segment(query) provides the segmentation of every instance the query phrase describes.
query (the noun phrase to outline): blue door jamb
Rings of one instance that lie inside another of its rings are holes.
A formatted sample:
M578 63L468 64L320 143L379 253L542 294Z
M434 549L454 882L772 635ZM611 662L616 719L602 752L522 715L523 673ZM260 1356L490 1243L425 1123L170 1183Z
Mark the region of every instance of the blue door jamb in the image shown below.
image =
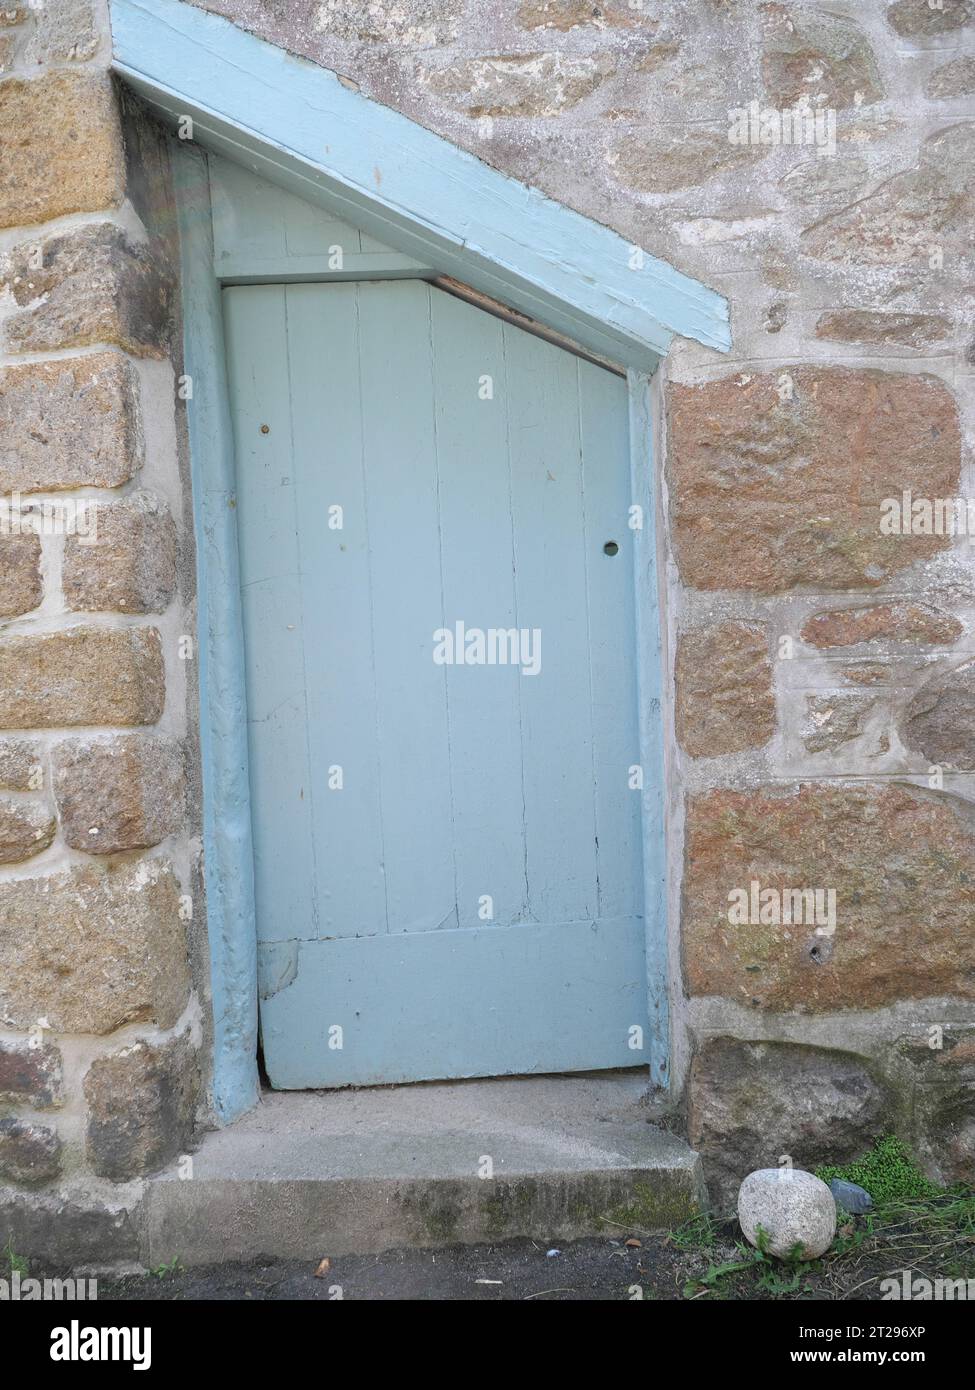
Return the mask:
M249 784L244 656L235 508L235 455L227 385L220 284L214 273L208 172L205 154L193 148L178 148L173 164L180 236L184 329L184 372L190 392L186 402L196 547L201 758L203 789L204 868L210 960L214 1047L213 1100L216 1116L226 1124L253 1106L259 1098L256 920Z

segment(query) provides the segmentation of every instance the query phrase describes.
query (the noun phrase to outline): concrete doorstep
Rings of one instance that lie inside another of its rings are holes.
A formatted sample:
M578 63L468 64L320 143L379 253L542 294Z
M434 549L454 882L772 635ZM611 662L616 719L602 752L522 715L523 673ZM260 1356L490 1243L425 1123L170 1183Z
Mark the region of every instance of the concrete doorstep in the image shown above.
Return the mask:
M400 1247L424 1247L528 1237L548 1242L592 1234L627 1235L634 1229L665 1229L688 1218L706 1202L700 1160L684 1141L650 1122L645 1073L609 1073L600 1075L495 1079L315 1093L266 1093L255 1109L232 1126L209 1135L193 1158L150 1180L146 1197L147 1264L152 1268L176 1260L186 1266L265 1257L316 1260L325 1255L370 1254Z

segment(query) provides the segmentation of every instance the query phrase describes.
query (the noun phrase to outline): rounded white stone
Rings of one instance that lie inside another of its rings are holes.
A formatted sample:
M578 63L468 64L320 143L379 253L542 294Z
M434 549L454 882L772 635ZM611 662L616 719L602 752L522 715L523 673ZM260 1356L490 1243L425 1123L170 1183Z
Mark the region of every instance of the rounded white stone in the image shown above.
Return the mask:
M805 1260L816 1259L828 1249L834 1238L836 1226L836 1206L832 1195L826 1183L807 1171L783 1167L755 1170L744 1179L738 1196L738 1216L744 1235L751 1244L781 1258L793 1256Z

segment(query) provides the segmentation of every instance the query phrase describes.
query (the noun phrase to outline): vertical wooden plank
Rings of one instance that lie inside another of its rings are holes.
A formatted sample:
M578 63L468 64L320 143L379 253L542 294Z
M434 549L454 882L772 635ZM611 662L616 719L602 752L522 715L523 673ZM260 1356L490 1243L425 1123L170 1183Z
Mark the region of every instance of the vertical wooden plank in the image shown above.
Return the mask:
M230 160L212 155L211 167L214 250L218 270L223 262L250 257L269 263L277 261L282 271L287 271L289 257L315 254L325 256L332 245L340 245L347 257L360 253L362 239L359 230L325 210L287 192ZM370 245L370 250L390 250L376 243Z
M575 357L505 323L506 397L510 404L510 454L518 626L541 633L541 670L520 678L525 789L526 848L530 913L535 922L554 922L596 918L597 891L587 597L582 500L581 447Z
M283 209L290 197L264 179L229 160L211 156L210 171L215 271L219 276L222 262L248 253L268 257L278 257L284 264L287 254Z
M467 629L516 628L507 418L501 322L436 289L430 289L436 389L436 423L445 623L452 631L460 621ZM507 925L523 920L527 914L520 718L520 669L512 665L453 665L446 668L459 926Z
M297 517L292 460L293 451L285 295L282 286L228 288L224 294L228 350L229 385L236 443L241 586L247 684L251 794L257 812L253 822L258 940L317 937L304 656Z
M628 400L625 382L594 365L577 359L583 463L585 544L588 570L589 634L594 746L594 790L598 847L599 915L604 918L642 916L642 871L640 791L629 787L628 768L640 765L634 625L633 532L628 523L630 505ZM606 554L606 545L618 547L614 554Z
M373 600L373 630L378 708L377 732L382 772L382 808L389 932L455 927L456 909L445 668L433 662L434 634L444 623L442 590L434 412L434 388L428 287L419 281L359 283L359 352L364 408L362 428Z
M286 292L292 384L295 490L299 518L309 741L309 769L321 936L369 935L387 931L372 625L372 595L362 442L362 410L381 408L380 401L363 402L360 394L356 286L351 284L287 286Z
M360 243L361 251L366 254L388 254L394 250L385 243L371 236L364 232L360 232Z
M338 219L331 218L326 212L299 199L282 195L284 199L283 213L287 251L289 256L299 256L312 254L327 255L331 246L341 247L344 256L356 255L360 249L360 234L357 229Z

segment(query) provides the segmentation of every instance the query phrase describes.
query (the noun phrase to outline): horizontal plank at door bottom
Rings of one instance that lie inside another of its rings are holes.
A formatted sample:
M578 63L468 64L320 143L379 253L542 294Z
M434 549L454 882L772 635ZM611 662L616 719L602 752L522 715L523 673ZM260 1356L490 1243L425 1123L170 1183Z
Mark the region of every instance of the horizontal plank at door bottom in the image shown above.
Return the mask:
M282 986L262 1003L262 1033L275 1058L274 1083L277 1089L325 1088L337 1085L370 1085L486 1074L473 1068L472 1058L488 1058L489 1074L523 1074L638 1066L649 1060L643 922L636 918L603 921L314 940L276 945L276 981ZM292 951L291 969L282 969L281 954Z

